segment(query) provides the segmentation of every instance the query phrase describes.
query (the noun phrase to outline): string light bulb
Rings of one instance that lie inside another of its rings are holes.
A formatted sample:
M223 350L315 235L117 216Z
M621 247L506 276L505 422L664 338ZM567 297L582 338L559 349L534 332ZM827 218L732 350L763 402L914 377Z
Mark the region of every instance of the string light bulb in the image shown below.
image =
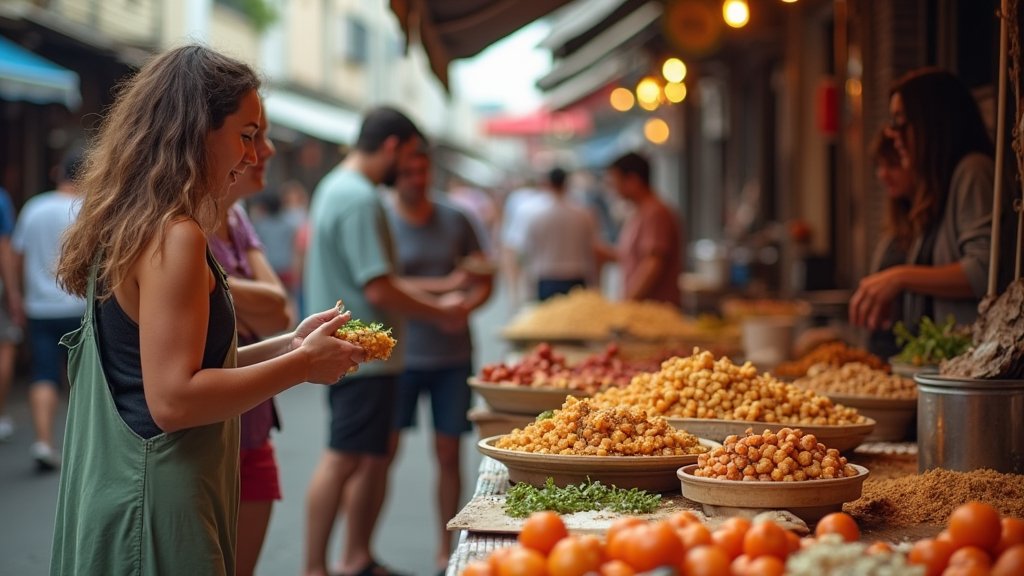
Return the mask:
M666 81L672 83L677 83L682 82L685 78L687 71L685 63L678 58L673 57L665 60L662 67L662 74Z
M727 25L734 28L740 28L744 26L748 23L750 18L749 7L746 0L725 0L722 10L724 19Z
M632 91L627 88L621 87L617 87L610 93L610 104L616 111L625 112L633 108L635 101Z

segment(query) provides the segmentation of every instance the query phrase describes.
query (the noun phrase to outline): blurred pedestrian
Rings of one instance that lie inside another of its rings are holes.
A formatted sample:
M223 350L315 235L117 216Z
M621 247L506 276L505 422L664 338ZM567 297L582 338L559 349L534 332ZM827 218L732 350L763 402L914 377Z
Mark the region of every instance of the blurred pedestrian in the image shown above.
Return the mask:
M646 158L636 153L627 153L614 161L608 168L607 172L612 186L619 195L633 207L633 211L624 224L618 239L617 256L623 279L623 297L628 300L656 300L679 306L681 302L679 279L682 268L682 235L675 213L658 198L651 186L650 164Z
M293 211L285 209L282 191L271 188L254 197L253 202L257 207L253 214L252 223L257 235L263 243L265 256L278 278L290 279L293 267L294 247L296 235L302 224Z
M397 379L403 368L403 317L431 321L448 330L463 330L468 312L461 301L443 301L398 279L394 245L382 199L376 188L378 184L394 185L398 165L424 143L420 132L413 122L394 108L381 107L367 112L352 152L324 178L313 195L304 282L304 301L314 308L335 303L339 293L344 295L344 304L356 317L368 322L380 322L395 329L398 343L389 361L368 363L328 391L331 413L328 445L315 471L308 490L305 573L309 576L325 576L327 549L333 526L341 509L347 514L348 523L340 573L362 576L383 576L392 572L377 562L371 550L373 531L386 495L389 445L394 414Z
M503 202L499 237L503 276L507 287L510 304L513 310L519 307L524 301L524 286L530 286L534 282L524 272L520 258L520 251L518 247L524 245L525 223L535 211L542 209L549 202L546 194L537 186L535 179L531 179L522 186L511 191Z
M396 410L391 457L397 452L401 430L414 427L420 394L427 393L430 397L434 431L434 447L438 468L435 488L438 500L436 567L442 575L451 553L451 534L445 525L457 513L461 491L460 437L472 428L467 416L471 400L468 378L472 375L472 338L468 327L455 331L445 331L432 322L409 319L405 334L405 368L398 381ZM426 292L442 297L453 296L463 301L466 310L474 310L486 302L492 292L492 275L473 275L460 266L468 258L484 258L480 241L468 216L458 209L430 198L430 160L426 152L421 149L400 164L393 197L388 206L388 214L395 241L398 272L403 280Z
M16 259L12 247L11 238L15 223L15 211L9 195L5 188L0 187L0 277L4 299L0 309L0 442L9 440L14 434L14 421L6 412L6 403L13 380L17 346L21 341L25 322Z
M598 248L601 243L595 220L588 210L567 197L567 173L561 168L555 167L548 173L546 185L546 202L537 204L537 209L526 214L522 223L524 233L520 237L521 244L517 247L518 259L528 271L534 282L534 293L537 300L543 301L557 294L567 294L573 287L594 284L599 278Z
M123 84L94 141L80 185L84 198L80 216L64 236L57 277L63 289L88 301L83 325L61 340L68 348L72 387L64 447L65 458L58 496L51 574L179 574L221 576L235 574L239 446L238 416L276 394L303 382L332 383L362 359L362 350L333 335L351 317L333 308L305 319L295 331L236 350L235 318L225 275L210 253L206 237L215 225L217 203L256 159L254 142L261 118L258 77L247 65L201 46L187 45L156 56Z
M903 298L902 318L910 326L915 326L924 315L941 321L951 315L961 324L970 324L977 318L977 304L987 292L994 188L994 150L977 104L967 87L954 75L942 69L927 68L910 72L895 83L890 93L890 123L887 131L900 155L902 165L913 173L914 187L908 217L914 234L905 263L887 268L862 279L849 305L850 323L874 329L888 329L892 321L892 307L897 298ZM1008 246L1015 233L1008 204L1003 214L1008 218L1001 239ZM1004 266L1000 273L1000 286L1005 286L1012 266Z
M227 274L227 285L233 298L238 345L252 344L281 333L292 325L294 318L286 289L264 256L263 247L239 201L258 193L265 188L267 162L276 151L268 135L268 121L264 114L254 138L255 163L241 173L226 195L218 201L218 227L209 237L209 245L214 256ZM246 576L254 574L269 523L274 501L282 498L275 452L270 439L271 428L280 427L276 408L271 397L241 415L240 425L240 495L235 576Z
M59 345L61 337L79 326L85 304L82 298L63 291L55 280L56 265L62 236L77 216L81 203L77 182L83 168L83 158L81 149L73 149L65 155L59 169L56 190L34 196L24 206L16 222L12 243L16 261L15 269L19 272L24 293L23 311L15 312L15 317L27 317L31 362L31 378L29 392L29 402L36 439L31 447L31 454L40 471L57 469L60 460L54 446L53 431L62 380L62 367L66 365L64 354Z

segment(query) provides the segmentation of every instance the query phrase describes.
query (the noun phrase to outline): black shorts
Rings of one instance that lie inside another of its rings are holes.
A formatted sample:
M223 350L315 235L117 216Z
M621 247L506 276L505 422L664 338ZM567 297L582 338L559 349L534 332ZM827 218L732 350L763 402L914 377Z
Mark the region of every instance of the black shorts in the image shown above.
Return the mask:
M397 376L393 375L361 377L357 376L347 377L340 382L328 388L331 412L328 448L335 452L361 453L384 455L388 454L389 440L392 430L396 398Z

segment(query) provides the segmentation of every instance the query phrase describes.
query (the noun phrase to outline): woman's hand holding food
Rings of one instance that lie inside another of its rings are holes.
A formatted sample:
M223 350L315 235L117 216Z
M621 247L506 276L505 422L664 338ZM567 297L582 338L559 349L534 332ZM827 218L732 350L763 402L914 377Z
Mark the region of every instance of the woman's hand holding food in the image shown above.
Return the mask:
M304 320L295 331L292 343L294 348L298 348L305 352L308 361L306 381L323 384L333 384L364 359L364 352L361 347L336 337L335 333L351 319L351 314L347 312L340 315L335 307L327 311L312 315Z

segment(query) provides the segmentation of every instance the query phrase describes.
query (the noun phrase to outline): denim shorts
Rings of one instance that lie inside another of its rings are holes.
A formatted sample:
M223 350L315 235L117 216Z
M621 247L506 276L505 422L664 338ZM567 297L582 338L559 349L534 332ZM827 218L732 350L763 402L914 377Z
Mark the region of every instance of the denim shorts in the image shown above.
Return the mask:
M61 368L66 366L67 358L66 351L58 345L60 340L65 334L78 329L81 324L81 317L66 317L62 318L28 318L28 342L30 346L31 364L31 382L36 383L46 382L55 386L60 386Z
M429 391L434 428L441 435L458 437L472 428L467 416L471 401L471 390L466 382L472 374L472 365L466 364L448 368L420 370L408 369L399 378L396 400L395 415L395 429L412 428L416 423L417 405L421 393Z

